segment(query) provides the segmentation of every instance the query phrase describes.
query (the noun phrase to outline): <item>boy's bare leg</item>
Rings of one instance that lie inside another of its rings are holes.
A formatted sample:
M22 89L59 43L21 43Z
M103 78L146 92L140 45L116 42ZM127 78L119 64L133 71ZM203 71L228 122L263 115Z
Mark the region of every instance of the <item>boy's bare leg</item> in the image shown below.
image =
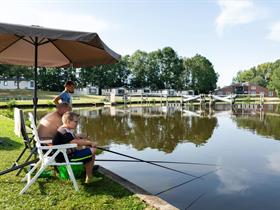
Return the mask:
M92 173L93 165L91 160L89 163L88 161L85 165L86 175L86 180L90 180L92 177Z
M85 164L86 174L86 181L84 182L88 183L91 182L92 177L92 173L95 159L95 149L93 148L91 148L93 156L92 159L92 161L88 162Z

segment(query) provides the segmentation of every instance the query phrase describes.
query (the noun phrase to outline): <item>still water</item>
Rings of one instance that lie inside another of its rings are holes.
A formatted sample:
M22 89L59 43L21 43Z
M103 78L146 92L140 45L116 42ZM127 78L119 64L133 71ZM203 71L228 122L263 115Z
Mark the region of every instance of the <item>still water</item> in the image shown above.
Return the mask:
M188 173L198 178L179 173L148 164L136 162L97 162L103 166L167 201L181 209L201 210L205 209L210 210L224 209L229 210L256 210L261 209L280 210L280 118L274 105L265 106L262 110L258 106L250 105L246 107L237 107L233 110L228 106L217 106L212 110L193 107L187 110L182 110L176 107L136 107L124 108L114 107L91 110L77 109L81 116L78 132L85 132L101 146L107 145L112 150L146 160L177 161L215 164L218 166L213 166L189 164L161 164L169 167ZM128 159L111 153L103 152L96 159Z

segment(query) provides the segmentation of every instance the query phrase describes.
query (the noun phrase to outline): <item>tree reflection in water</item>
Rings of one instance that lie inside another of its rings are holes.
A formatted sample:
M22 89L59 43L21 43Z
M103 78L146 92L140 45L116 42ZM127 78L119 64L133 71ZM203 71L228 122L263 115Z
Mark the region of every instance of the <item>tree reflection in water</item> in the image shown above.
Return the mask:
M280 119L279 116L277 116L265 115L263 119L262 118L261 120L259 116L237 116L233 118L232 118L235 123L236 121L237 126L240 128L246 129L258 134L259 135L272 138L276 140L280 140L280 131L279 127L280 123Z
M238 128L246 129L255 133L259 135L275 139L276 140L280 140L280 130L279 128L280 120L279 116L280 112L280 105L278 104L267 104L262 107L259 106L261 105L255 104L247 104L245 108L239 109L235 109L234 111L234 115L232 116L232 120L236 123Z
M217 119L214 117L203 117L183 116L181 111L174 108L162 109L162 107L138 107L120 110L115 107L111 107L111 108L87 111L88 110L80 110L81 117L80 122L80 131L86 133L101 145L108 145L111 143L131 145L138 150L142 150L149 147L155 149L168 153L172 152L178 143L187 142L191 142L198 146L205 144L212 135L215 127L217 126Z

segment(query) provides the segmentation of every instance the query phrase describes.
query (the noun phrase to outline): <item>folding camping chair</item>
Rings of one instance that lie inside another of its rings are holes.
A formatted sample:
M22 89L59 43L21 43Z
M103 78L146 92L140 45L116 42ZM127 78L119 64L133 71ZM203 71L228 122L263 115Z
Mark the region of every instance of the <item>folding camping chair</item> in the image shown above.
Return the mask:
M19 175L25 166L27 166L33 163L38 161L38 159L36 159L37 149L36 149L33 136L29 137L31 133L28 133L26 127L23 112L21 109L15 108L14 111L15 131L16 135L20 136L23 138L24 144L24 148L18 157L12 165L11 168L1 171L0 174L1 175L11 172L15 170L20 169L17 173L16 175ZM24 154L29 149L30 153L26 159L21 163L20 162L20 161ZM33 155L34 159L30 160Z
M27 183L20 193L21 194L25 193L28 188L32 185L44 170L49 166L55 166L66 165L67 170L70 178L76 191L79 191L78 186L72 170L71 165L75 165L82 164L81 162L70 162L66 153L67 149L72 148L76 148L78 144L66 144L60 145L46 146L42 146L49 143L51 143L51 140L45 140L47 141L40 140L32 113L29 113L29 118L31 122L32 134L33 132L34 139L36 143L37 153L38 151L39 160L26 175L24 179ZM65 161L66 162L59 163L55 161L55 157L60 153L62 153L64 157ZM31 177L33 173L37 169L39 169L32 179Z

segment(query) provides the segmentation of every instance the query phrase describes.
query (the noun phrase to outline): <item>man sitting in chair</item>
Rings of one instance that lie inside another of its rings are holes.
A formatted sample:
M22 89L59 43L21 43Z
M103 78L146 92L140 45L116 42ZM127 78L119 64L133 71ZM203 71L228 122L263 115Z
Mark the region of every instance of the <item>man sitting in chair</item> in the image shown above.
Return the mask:
M71 108L69 104L65 103L61 103L56 106L56 111L50 113L44 116L40 121L38 127L38 132L40 139L45 140L52 140L52 139L56 133L58 128L63 124L62 121L62 116L65 112L70 111L71 111Z
M63 126L59 127L52 141L53 145L67 144L70 143L77 144L79 148L68 149L67 154L71 162L77 162L81 161L85 164L86 178L85 183L90 183L93 181L92 172L95 158L96 148L96 144L89 140L84 138L77 137L74 133L74 128L75 130L78 124L79 116L77 113L71 112L66 112L62 117ZM64 158L62 153L60 153L56 158L57 163L58 162L63 162Z

